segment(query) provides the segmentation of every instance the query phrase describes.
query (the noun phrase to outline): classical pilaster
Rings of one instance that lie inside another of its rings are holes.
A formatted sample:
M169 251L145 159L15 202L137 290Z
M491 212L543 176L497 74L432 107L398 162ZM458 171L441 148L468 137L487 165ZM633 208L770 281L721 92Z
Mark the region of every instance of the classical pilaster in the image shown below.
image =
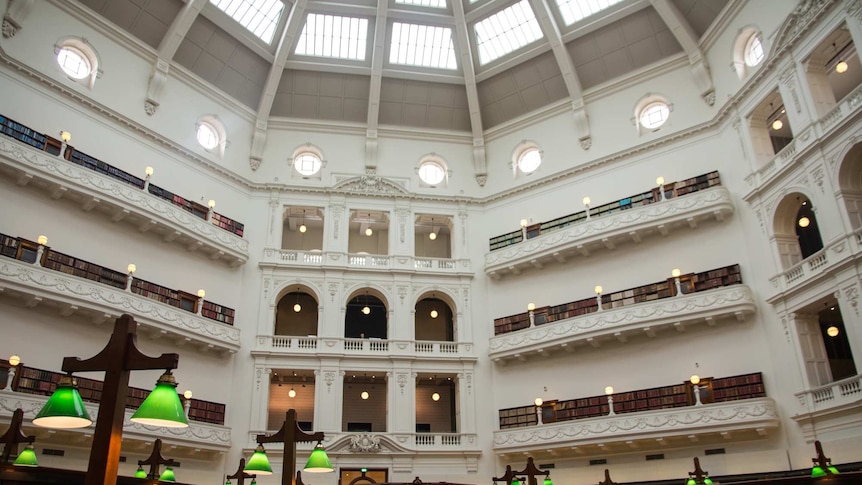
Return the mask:
M319 370L315 370L315 412L314 416L315 430L320 431L337 433L341 431L341 418L343 410L343 404L344 380L345 372L335 365L323 364Z
M471 434L476 432L476 402L474 386L474 373L470 370L461 371L457 376L457 382L458 396L456 412L458 416L458 432L466 434Z

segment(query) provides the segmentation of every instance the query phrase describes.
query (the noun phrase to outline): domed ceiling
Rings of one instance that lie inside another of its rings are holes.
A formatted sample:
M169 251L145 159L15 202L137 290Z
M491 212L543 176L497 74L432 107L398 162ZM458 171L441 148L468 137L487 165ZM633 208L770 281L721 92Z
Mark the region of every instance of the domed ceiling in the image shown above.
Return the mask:
M634 79L647 68L691 64L696 82L698 68L703 70L701 44L731 8L727 0L206 0L77 0L88 9L155 49L163 66L180 65L255 112L259 127L272 117L314 121L340 122L365 128L374 137L379 126L393 126L466 133L479 140L487 130L525 114L552 106L566 106L576 113L584 108L583 94L610 84Z

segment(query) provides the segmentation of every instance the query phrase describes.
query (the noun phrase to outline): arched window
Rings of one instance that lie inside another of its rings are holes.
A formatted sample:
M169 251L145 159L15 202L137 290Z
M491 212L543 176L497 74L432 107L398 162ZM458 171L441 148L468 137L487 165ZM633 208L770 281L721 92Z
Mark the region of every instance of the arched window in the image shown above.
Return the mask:
M275 322L274 335L283 335L303 337L317 335L318 329L318 303L314 296L301 287L292 287L290 291L280 298L277 305Z
M425 296L416 303L414 321L415 340L420 341L454 341L454 323L453 312L447 302L439 297L435 294L425 295Z
M310 143L306 143L294 151L291 161L294 177L305 179L320 179L322 169L326 164L320 149Z
M672 108L667 99L660 95L654 94L646 94L635 106L635 118L637 127L639 132L651 132L657 130L667 122Z
M513 172L515 176L520 174L525 175L529 175L537 171L541 164L543 159L543 152L535 142L525 140L520 143L513 152L512 162Z
M101 74L99 58L92 46L85 40L81 38L69 37L58 42L55 46L55 52L57 64L59 68L68 78L89 88L93 87L96 78Z
M751 69L761 64L766 56L766 51L760 31L753 26L749 26L742 29L737 36L733 46L733 65L740 79L744 78L749 75Z
M417 173L421 181L421 186L434 188L445 184L448 178L447 166L444 160L440 157L434 154L423 156L417 168Z
M205 151L216 154L221 158L224 154L225 147L227 143L226 136L226 132L223 125L216 115L205 115L196 122L195 129L195 136L198 143Z
M347 304L345 314L344 338L386 339L388 334L388 312L385 303L378 296L364 291L350 299Z

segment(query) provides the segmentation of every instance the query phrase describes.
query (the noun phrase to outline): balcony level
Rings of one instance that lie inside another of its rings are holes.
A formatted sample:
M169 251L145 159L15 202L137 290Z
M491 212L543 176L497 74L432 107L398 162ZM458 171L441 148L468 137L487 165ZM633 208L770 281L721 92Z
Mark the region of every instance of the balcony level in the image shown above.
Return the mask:
M757 310L751 289L738 281L738 265L700 274L705 275L713 274L714 278L697 281L690 285L691 292L673 293L668 290L610 301L606 299L609 295L602 295L604 309L597 311L597 306L583 307L578 303L592 303L584 301L537 309L532 323L517 316L494 320L497 334L490 339L489 358L500 364L517 361L525 361L529 357L546 356L555 351L573 352L580 346L588 345L596 349L602 345L626 343L630 338L656 338L683 332L692 325L714 326L728 321L742 321ZM549 323L541 323L549 316L560 318ZM571 308L563 313L550 313L558 308ZM662 287L663 283L640 288ZM636 301L640 299L653 297L651 301ZM699 275L685 275L694 280ZM701 283L707 285L702 289L697 288ZM626 289L624 295L635 292Z
M71 162L59 156L40 150L9 137L0 136L0 175L13 179L20 186L33 186L42 189L53 199L64 198L77 204L85 211L98 213L114 222L122 221L132 225L141 233L157 233L164 241L181 246L191 252L199 251L211 259L223 261L232 266L243 265L248 259L248 241L237 235L214 224L218 221L199 217L162 197L157 196L138 187Z
M347 268L392 273L414 273L466 276L473 277L470 259L427 258L402 255L388 255L354 254L327 251L282 249L266 248L259 264L261 268L311 268L320 269L334 268L343 269Z
M862 228L853 232L840 237L826 244L824 248L808 257L781 273L770 278L770 281L775 292L766 299L771 304L781 301L785 301L833 276L843 269L855 263L862 254Z
M818 433L843 431L856 434L862 415L862 374L854 376L801 392L795 394L798 402L792 419L800 425L806 438L810 442L817 439Z
M770 398L757 398L690 406L611 415L501 430L494 433L493 450L499 455L517 455L528 454L536 458L567 457L575 458L622 453L659 451L679 447L691 447L693 442L703 447L711 443L725 443L729 440L737 441L761 438L778 428L780 422L774 401Z
M214 459L231 449L231 429L222 425L200 422L190 419L188 428L170 428L146 426L129 421L135 410L126 409L123 427L123 451L136 452L143 454L149 453L155 439L161 438L166 448L171 450L173 458L187 457ZM47 396L41 396L12 391L5 389L0 391L0 421L9 422L15 409L20 408L24 411L25 434L35 435L40 446L55 443L64 446L74 442L83 448L89 448L96 425L77 429L49 429L33 426L29 424L48 399ZM88 412L94 419L98 414L98 404L85 403Z
M485 255L485 271L488 276L498 279L508 274L517 274L531 268L541 269L545 264L558 264L578 255L586 257L597 251L612 250L622 243L638 243L644 238L656 234L667 236L673 231L696 228L701 223L709 221L721 221L734 212L730 191L720 186L708 188L684 195L590 219L583 219L574 224L543 234L523 240L490 252Z
M462 361L476 361L472 343L466 342L432 341L375 339L324 337L310 336L306 337L279 335L258 335L256 347L251 353L256 356L278 355L287 354L292 355L359 357L377 358L384 357L396 357L408 359L424 359Z
M134 314L142 334L149 337L171 339L178 345L191 345L203 351L213 350L227 356L236 352L240 349L240 329L127 290L46 268L37 264L9 258L0 258L0 295L22 300L26 306L33 308L40 305L53 308L63 317L76 316L96 324L110 322L124 313Z

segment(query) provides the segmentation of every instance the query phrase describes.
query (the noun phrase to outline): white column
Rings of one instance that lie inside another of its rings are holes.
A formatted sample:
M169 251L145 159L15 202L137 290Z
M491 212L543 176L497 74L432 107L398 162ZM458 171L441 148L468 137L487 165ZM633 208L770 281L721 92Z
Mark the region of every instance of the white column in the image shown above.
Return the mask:
M349 215L343 198L339 198L331 201L329 205L325 210L324 225L323 252L334 252L347 253L348 249L349 233Z
M415 433L416 397L416 374L408 369L399 369L399 370L387 372L387 433Z
M344 387L343 383L345 373L336 366L330 365L322 365L320 370L315 370L315 402L314 423L315 431L320 431L336 433L342 431L343 398Z
M472 370L466 370L458 374L457 390L458 394L457 399L457 410L458 418L457 422L460 433L476 433L476 411L474 377Z
M249 427L249 431L263 431L267 430L267 420L268 416L270 376L273 369L265 367L263 364L255 364L253 377L254 386L251 398L252 402L250 408L251 413Z

